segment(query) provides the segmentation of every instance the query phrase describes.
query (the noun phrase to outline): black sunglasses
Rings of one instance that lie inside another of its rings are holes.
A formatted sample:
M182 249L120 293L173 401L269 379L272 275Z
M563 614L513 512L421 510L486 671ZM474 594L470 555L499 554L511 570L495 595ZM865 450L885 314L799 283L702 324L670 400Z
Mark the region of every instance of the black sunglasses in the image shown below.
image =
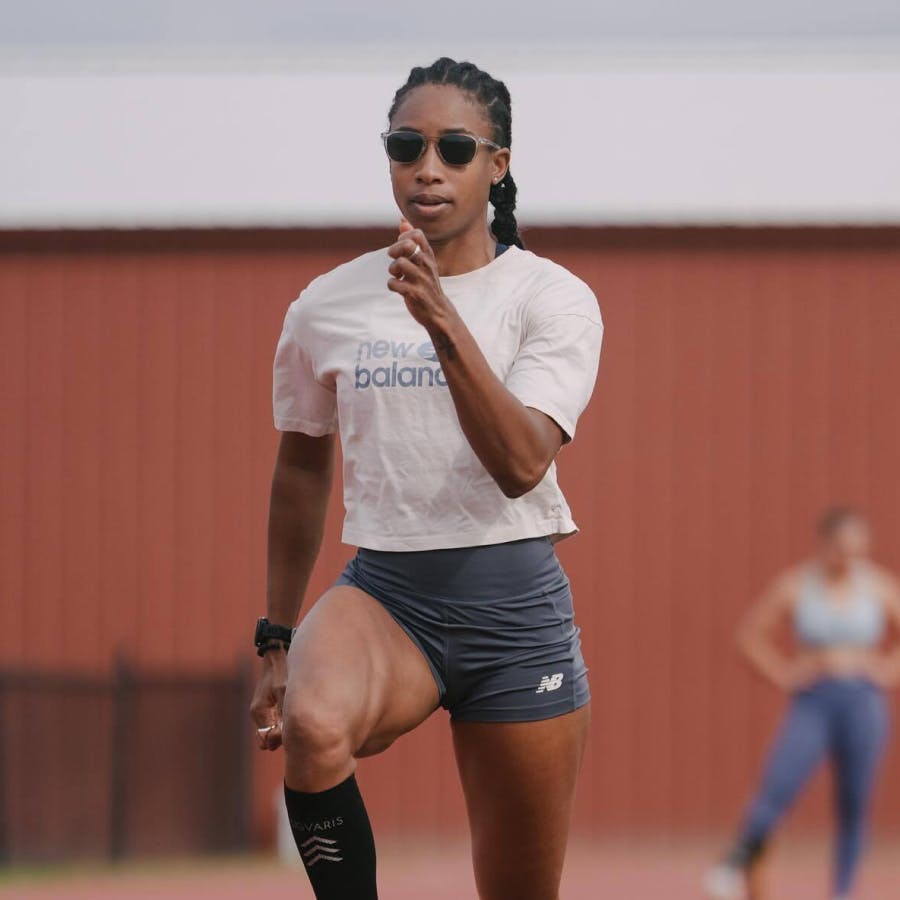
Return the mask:
M463 166L472 162L481 143L495 150L502 149L499 145L485 138L464 133L446 133L435 139L430 139L418 132L400 130L387 132L381 135L388 157L395 162L407 164L414 162L424 154L429 142L433 141L442 160L448 165Z

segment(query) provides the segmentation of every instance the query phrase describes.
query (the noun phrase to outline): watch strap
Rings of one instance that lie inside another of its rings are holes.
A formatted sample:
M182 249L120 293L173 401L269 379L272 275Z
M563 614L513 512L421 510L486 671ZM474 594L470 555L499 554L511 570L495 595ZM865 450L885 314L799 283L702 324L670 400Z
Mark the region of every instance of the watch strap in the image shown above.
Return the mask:
M289 647L293 637L294 629L281 625L270 623L267 618L261 617L257 622L254 640L254 643L257 648L261 648L272 640L281 641L285 646L285 648Z

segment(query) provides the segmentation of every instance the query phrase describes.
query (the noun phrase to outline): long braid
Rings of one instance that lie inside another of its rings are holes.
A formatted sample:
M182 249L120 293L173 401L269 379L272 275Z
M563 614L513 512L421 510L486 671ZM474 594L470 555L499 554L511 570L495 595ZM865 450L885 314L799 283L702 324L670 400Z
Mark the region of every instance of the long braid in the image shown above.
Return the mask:
M393 118L400 104L410 91L417 87L428 84L456 86L474 96L483 108L493 128L493 140L502 147L511 148L511 100L509 92L504 83L494 78L470 62L459 62L443 56L428 67L413 67L406 82L396 93L389 112L389 121ZM508 169L504 178L490 188L489 201L494 207L495 212L490 228L500 243L525 248L519 233L515 214L517 187Z

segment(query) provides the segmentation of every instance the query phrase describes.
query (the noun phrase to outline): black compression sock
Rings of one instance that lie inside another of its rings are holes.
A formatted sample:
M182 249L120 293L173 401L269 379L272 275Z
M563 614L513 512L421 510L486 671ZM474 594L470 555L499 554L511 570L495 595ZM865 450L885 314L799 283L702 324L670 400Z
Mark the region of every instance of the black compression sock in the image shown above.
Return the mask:
M369 820L355 777L351 776L333 788L317 793L305 793L292 790L285 785L285 799L292 832L317 900L377 900L375 845Z
M762 854L765 848L765 838L749 838L744 837L737 841L726 857L726 863L734 868L746 869L750 868Z

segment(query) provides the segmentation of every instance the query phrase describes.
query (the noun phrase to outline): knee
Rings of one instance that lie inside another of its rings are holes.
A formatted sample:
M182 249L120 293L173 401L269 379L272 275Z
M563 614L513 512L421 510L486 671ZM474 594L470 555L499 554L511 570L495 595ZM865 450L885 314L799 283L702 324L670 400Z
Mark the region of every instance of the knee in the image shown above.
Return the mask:
M352 757L352 743L349 728L345 718L322 703L299 702L285 705L283 720L283 744L289 767L306 771L320 772L343 769Z
M791 797L791 791L784 789L779 789L770 784L767 790L762 791L754 798L746 812L746 825L753 832L760 835L766 835L780 820L790 805Z
M777 815L784 811L790 804L792 792L789 785L784 784L770 783L756 796L752 807L767 815Z

